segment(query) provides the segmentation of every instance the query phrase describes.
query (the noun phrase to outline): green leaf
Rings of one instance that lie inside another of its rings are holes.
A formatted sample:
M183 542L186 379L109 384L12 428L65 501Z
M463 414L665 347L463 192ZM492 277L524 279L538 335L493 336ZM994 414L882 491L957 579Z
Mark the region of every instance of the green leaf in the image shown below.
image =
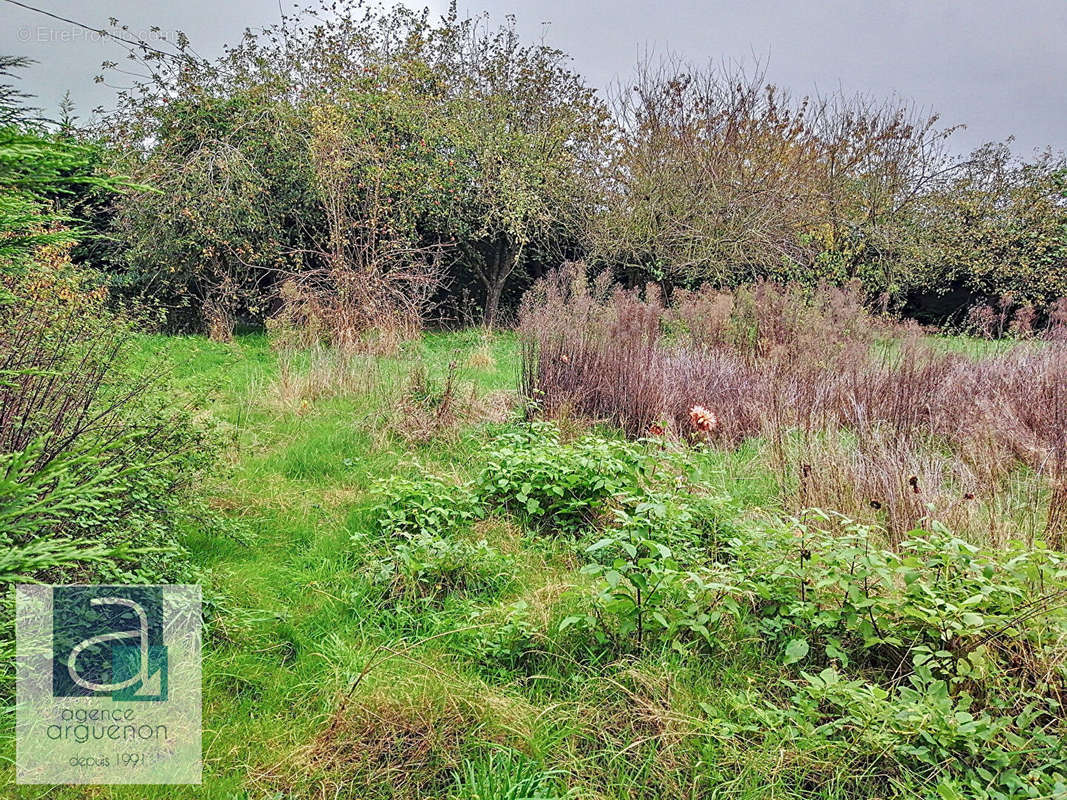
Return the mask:
M799 662L807 656L809 652L809 645L806 639L794 639L787 644L785 651L785 656L784 665L790 665Z
M582 620L582 616L569 616L562 619L557 629L560 633Z

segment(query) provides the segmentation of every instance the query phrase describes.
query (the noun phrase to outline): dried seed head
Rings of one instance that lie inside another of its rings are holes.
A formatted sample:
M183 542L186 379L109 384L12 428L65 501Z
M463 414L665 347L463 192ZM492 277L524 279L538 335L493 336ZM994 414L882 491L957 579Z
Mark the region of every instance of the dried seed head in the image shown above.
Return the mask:
M690 422L694 427L703 432L708 433L718 425L718 420L715 414L706 408L700 405L694 405L689 412Z

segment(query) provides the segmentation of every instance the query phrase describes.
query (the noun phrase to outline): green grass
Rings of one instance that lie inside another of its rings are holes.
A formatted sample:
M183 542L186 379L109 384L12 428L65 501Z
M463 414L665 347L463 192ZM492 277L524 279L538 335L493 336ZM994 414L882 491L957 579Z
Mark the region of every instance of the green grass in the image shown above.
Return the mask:
M212 507L229 521L231 536L195 528L185 543L211 582L204 589L210 614L203 666L204 783L198 787L157 786L16 788L11 796L22 798L173 798L390 797L390 786L409 796L472 798L567 797L857 798L857 766L844 759L821 770L825 785L813 786L799 767L792 779L772 730L757 748L734 739L727 726L752 726L752 708L767 701L787 702L783 667L765 658L754 640L733 642L714 659L689 659L668 650L613 662L576 649L570 658L546 659L529 671L486 664L471 644L476 631L502 624L514 602L548 614L566 587L581 583L572 544L528 535L506 519L483 524L476 531L513 564L511 579L493 587L447 596L437 603L389 605L368 576L367 566L390 551L370 527L374 482L392 475L434 473L464 478L477 473L492 427L474 422L427 444L410 443L389 430L382 417L415 367L423 365L432 385L440 385L449 373L481 394L515 390L519 378L516 337L465 331L430 334L395 357L366 361L370 390L325 394L305 404L278 397L279 362L263 335L244 335L228 346L193 337L144 336L137 357L141 368L166 372L178 400L205 403L205 422L217 428L226 447L220 468L207 487ZM761 462L760 443L751 441L732 452L709 452L696 457L698 481L755 516L775 505L778 487ZM366 786L367 763L385 778Z
M417 695L432 685L465 698L475 717L490 705L515 703L497 719L477 720L471 741L498 742L500 728L521 727L547 755L566 747L575 733L589 733L567 708L546 718L540 716L561 694L552 680L534 681L525 695L506 683L495 687L476 665L452 652L446 632L467 627L472 606L505 604L567 576L569 569L552 550L509 536L524 568L505 597L457 601L427 613L383 613L366 603L367 585L360 571L365 554L352 538L367 535L367 490L374 480L408 468L417 459L420 470L465 473L476 463L486 435L475 427L452 444L412 447L396 442L382 444L365 428L369 419L365 399L324 400L302 414L278 413L248 392L263 390L277 372L264 338L246 335L231 347L196 339L146 338L145 349L172 362L173 377L183 392L210 392L214 417L224 429L237 431L232 466L214 488L217 503L255 539L248 547L202 537L190 542L201 565L211 571L226 617L214 626L234 641L216 641L206 650L204 668L205 781L201 789L160 789L155 796L227 797L260 794L250 776L287 769L279 760L313 740L323 730L336 703L369 660L402 642L439 637L376 666L361 685L373 696L376 687L406 686ZM509 334L489 339L490 365L470 355L486 345L482 333L466 331L454 334L429 334L415 350L384 361L382 374L400 379L417 359L424 360L431 379L442 380L453 362L459 379L485 392L516 389L518 377L517 341ZM736 460L718 456L706 465L708 479L726 483L740 472L751 475L750 453ZM767 486L759 474L744 484L747 499L766 501ZM606 785L641 784L640 768L633 775L601 778ZM114 797L154 796L141 789L109 789ZM596 770L626 772L627 760L597 765ZM610 754L592 752L574 758L610 762ZM399 711L407 707L402 690L389 692L401 698ZM474 745L472 755L492 749Z
M339 697L367 662L414 627L431 635L462 625L459 612L442 611L435 620L392 619L365 603L366 580L360 573L362 553L352 536L365 532L369 485L419 460L420 468L463 469L480 447L483 437L473 430L453 444L416 447L381 441L371 422L373 397L328 398L296 413L273 407L269 396L279 368L264 336L251 333L226 346L197 337L144 336L134 358L144 369L164 372L179 402L200 402L227 444L223 467L210 488L212 504L234 523L247 543L192 530L186 543L197 562L213 576L204 594L223 610L210 624L211 638L203 656L205 783L200 787L112 787L95 789L89 794L116 798L272 796L275 789L256 788L257 776L277 768L279 759L315 739ZM517 388L517 340L508 334L487 339L475 330L453 334L429 334L417 345L376 365L382 381L402 381L414 363L424 362L431 380L442 380L453 361L458 378L482 392ZM386 660L366 678L366 685L392 686L397 681L425 679L420 656ZM471 367L466 361L484 343L493 363ZM83 797L86 789L57 786L48 797ZM17 797L40 797L40 789L19 787ZM468 680L462 670L443 664L458 683Z

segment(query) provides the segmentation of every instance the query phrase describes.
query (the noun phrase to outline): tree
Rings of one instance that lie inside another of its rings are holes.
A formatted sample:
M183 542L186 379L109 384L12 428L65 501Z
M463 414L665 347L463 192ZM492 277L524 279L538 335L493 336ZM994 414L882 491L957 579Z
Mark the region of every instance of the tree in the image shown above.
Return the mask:
M7 82L0 84L0 272L7 274L23 270L42 246L72 243L78 233L73 220L56 211L56 202L80 187L96 187L112 192L127 184L124 180L99 174L96 169L96 153L93 147L79 143L67 136L49 130L33 109L22 104L26 95ZM12 78L16 69L24 68L33 62L22 58L0 56L0 77Z
M169 65L154 59L152 78L124 96L120 110L108 124L115 146L142 181L163 190L161 196L130 198L118 216L121 236L129 241L127 277L143 285L169 285L171 295L193 297L204 315L222 317L224 329L238 311L255 317L281 286L311 288L322 300L341 285L380 286L360 302L385 303L423 296L431 272L446 263L460 283L473 274L484 285L487 319L495 320L505 287L522 273L529 253L547 254L576 239L590 199L589 175L597 167L596 138L604 133L605 111L589 88L563 66L563 54L544 46L523 47L511 26L491 31L451 10L439 24L400 6L383 13L356 5L332 14L285 17L279 25L251 33L215 63L182 56ZM339 280L342 267L357 280Z
M879 299L884 308L899 303L918 285L935 243L918 222L919 207L943 185L944 180L960 169L960 161L949 153L947 143L957 127L939 128L939 116L896 100L878 101L862 95L850 97L835 95L820 102L817 129L819 147L817 196L819 202L817 227L813 237L820 246L815 265L815 278L840 284L859 279L870 297Z
M670 60L657 65L641 64L634 82L616 92L614 103L621 132L612 164L607 205L594 229L595 252L602 261L622 267L635 280L653 279L692 285L704 281L730 286L776 270L784 263L808 263L812 254L798 234L813 225L817 144L807 102L797 103L774 87L764 85L761 69L748 76L741 70L692 70Z
M451 157L457 167L459 192L452 200L446 223L451 237L464 238L477 254L470 264L485 291L485 322L496 324L504 288L523 271L524 257L535 247L544 256L562 261L562 246L579 237L586 217L592 213L597 197L597 175L609 129L607 108L567 65L563 52L543 45L523 46L512 25L495 30L484 29L477 20L459 20L453 3L452 11L434 37L447 93L441 117Z
M934 296L955 292L957 304L998 302L1010 295L1010 304L1044 307L1067 295L1067 163L1064 156L1045 152L1028 161L1014 157L1008 143L990 143L976 149L957 172L923 200L918 217L925 238L932 243L919 286L922 292Z
M667 61L640 65L635 81L614 96L620 135L613 157L606 207L593 226L594 252L601 261L622 267L634 282L651 278L690 286L705 281L728 287L764 277L814 284L824 280L841 284L860 277L870 295L902 294L908 283L897 268L918 258L910 210L952 165L943 145L951 130L939 130L936 115L926 115L905 104L838 95L797 99L766 81L762 67L749 72L739 66L698 70Z

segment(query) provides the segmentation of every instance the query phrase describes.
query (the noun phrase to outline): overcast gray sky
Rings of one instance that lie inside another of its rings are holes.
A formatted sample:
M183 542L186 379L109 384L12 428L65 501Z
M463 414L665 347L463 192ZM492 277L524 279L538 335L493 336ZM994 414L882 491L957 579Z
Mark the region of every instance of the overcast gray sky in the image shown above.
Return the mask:
M600 89L628 73L643 52L670 52L694 62L757 57L768 62L769 79L798 93L841 88L883 96L895 93L941 113L945 123L966 123L968 128L954 139L957 150L1015 135L1017 151L1024 154L1047 145L1067 150L1067 0L723 0L500 0L461 0L460 9L470 13L488 10L497 21L512 12L525 37L540 37L571 54L575 68ZM24 73L23 85L46 110L53 110L67 88L85 117L93 106L110 103L113 91L92 81L102 59L119 59L123 52L92 35L0 0L0 53L26 55L40 62ZM28 3L95 26L105 26L112 15L141 32L156 24L165 31L184 30L202 55L217 54L224 42L236 40L246 26L261 26L279 19L278 0L24 0ZM434 12L444 11L445 0L428 2ZM411 0L407 3L418 8L428 4Z

